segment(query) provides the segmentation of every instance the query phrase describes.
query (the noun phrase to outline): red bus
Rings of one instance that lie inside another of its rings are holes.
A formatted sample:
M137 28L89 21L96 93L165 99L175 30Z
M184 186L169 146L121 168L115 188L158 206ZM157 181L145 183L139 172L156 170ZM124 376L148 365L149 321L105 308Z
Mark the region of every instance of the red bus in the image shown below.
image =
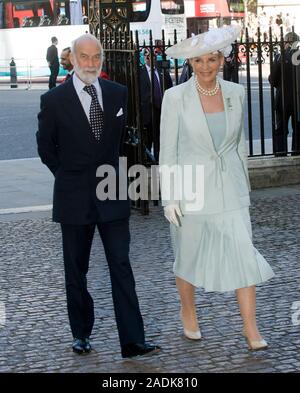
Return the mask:
M59 26L72 24L72 18L74 19L74 13L71 9L70 1L64 0L7 0L4 2L0 0L0 4L2 17L0 21L0 28L10 28L33 27L55 26ZM80 5L84 11L88 12L88 0L81 0ZM88 23L87 16L83 21L84 25ZM71 13L73 14L71 19Z
M243 0L185 0L185 4L188 5L186 14L187 16L187 24L189 32L197 34L199 31L204 32L213 26L219 26L225 23L229 24L231 20L242 20L245 16L245 8Z
M194 0L195 10L195 17L212 18L232 18L230 19L242 18L245 16L244 1L242 0Z

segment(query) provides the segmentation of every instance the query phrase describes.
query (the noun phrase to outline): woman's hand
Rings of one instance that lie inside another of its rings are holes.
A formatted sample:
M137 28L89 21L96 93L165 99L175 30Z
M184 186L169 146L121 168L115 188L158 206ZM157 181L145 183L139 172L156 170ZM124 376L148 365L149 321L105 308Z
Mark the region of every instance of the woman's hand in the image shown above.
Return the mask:
M164 215L168 221L172 224L176 225L178 228L180 225L180 224L177 216L181 217L183 216L181 212L180 207L176 204L171 204L164 207Z

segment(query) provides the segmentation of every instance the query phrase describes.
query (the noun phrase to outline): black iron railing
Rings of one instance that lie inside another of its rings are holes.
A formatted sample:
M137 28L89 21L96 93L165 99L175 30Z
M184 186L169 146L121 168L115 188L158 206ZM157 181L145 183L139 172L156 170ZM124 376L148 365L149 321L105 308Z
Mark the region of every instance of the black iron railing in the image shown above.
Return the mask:
M297 50L296 44L291 48L293 42L286 41L282 29L280 40L266 40L266 34L261 41L261 33L258 27L256 41L250 38L246 29L243 40L238 40L233 46L231 55L223 70L225 78L234 82L244 85L246 92L245 117L245 133L248 144L250 157L296 155L300 153L300 65L290 63L293 55ZM157 118L160 114L159 110L155 109L154 78L155 68L160 73L162 94L169 86L167 82L170 75L174 85L184 82L191 74L191 68L183 61L169 59L166 54L166 49L177 41L175 30L173 42L165 42L163 30L161 40L153 40L151 31L148 42L140 42L137 32L104 33L102 43L105 51L104 68L111 79L127 86L129 94L127 128L124 143L124 149L127 156L129 166L138 163L149 167L158 162L159 148L159 128ZM147 93L142 87L142 71L147 54L150 67L149 89ZM141 202L142 211L147 214L149 206L147 202ZM145 112L145 95L148 95L147 109ZM150 133L153 144L148 144ZM272 37L271 27L268 36Z
M287 47L289 43L284 40L283 32L282 30L280 40L261 40L261 33L258 27L256 40L249 38L247 29L242 40L233 45L231 67L233 67L231 80L245 86L247 99L245 118L245 131L249 146L249 156L300 154L299 137L299 109L300 105L299 88L299 65L291 67L287 58ZM127 85L129 89L129 102L128 125L129 129L135 129L140 143L139 160L144 163L152 163L152 157L151 153L144 149L141 143L146 139L143 116L141 108L140 72L144 59L143 54L146 50L150 57L152 81L150 87L151 106L154 101L154 88L153 84L154 64L159 68L163 76L162 81L162 91L166 89L167 73L171 75L174 85L178 84L183 71L183 59L180 61L167 58L165 51L171 45L177 41L175 30L173 42L165 42L163 30L161 40L153 41L150 31L149 42L140 42L138 34L128 33L120 33L104 34L103 41L106 56L104 65L111 79ZM153 130L154 147L153 156L157 158L158 141L157 132ZM150 109L152 120L155 114L152 105ZM269 37L274 36L270 27ZM272 76L276 68L276 80ZM293 146L289 139L293 134ZM289 118L293 119L292 124L288 123ZM151 121L154 128L155 122ZM289 73L289 69L294 70Z

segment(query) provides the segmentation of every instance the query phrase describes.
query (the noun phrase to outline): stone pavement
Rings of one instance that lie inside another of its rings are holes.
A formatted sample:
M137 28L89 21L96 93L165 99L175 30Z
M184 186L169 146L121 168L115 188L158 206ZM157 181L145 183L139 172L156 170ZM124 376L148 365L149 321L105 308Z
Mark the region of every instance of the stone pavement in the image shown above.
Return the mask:
M161 353L152 357L135 360L123 360L120 355L117 332L110 293L110 281L102 247L99 238L95 237L92 251L89 275L89 287L95 303L95 324L92 337L93 351L89 356L76 356L70 349L71 337L66 310L60 229L58 225L51 222L50 212L0 215L0 348L0 372L159 372L230 372L300 372L300 287L299 251L300 235L300 186L252 192L252 212L254 243L273 267L277 277L257 288L258 319L262 334L270 344L270 350L253 353L249 352L241 335L241 322L236 301L233 293L220 294L197 291L197 309L203 335L202 342L189 342L183 338L181 325L178 316L179 307L172 269L173 259L170 244L168 226L159 207L151 207L151 215L144 217L134 210L131 221L132 244L131 249L131 258L148 339L160 344L163 349Z
M1 197L0 202L0 214L22 212L47 210L51 209L54 177L45 165L42 164L40 158L29 158L31 159L0 160L0 193Z

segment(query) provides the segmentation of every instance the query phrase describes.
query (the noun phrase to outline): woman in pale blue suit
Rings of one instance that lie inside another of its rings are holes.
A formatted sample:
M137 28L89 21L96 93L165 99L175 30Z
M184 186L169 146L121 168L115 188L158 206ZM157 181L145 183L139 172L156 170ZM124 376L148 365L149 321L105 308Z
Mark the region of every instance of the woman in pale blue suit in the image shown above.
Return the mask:
M183 41L168 49L167 54L174 58L186 58L190 59L194 74L187 82L166 91L162 104L161 129L160 164L162 195L165 216L170 222L171 236L175 256L174 271L181 302L180 314L185 336L196 341L202 338L197 319L194 301L195 287L202 287L207 291L217 291L221 292L235 290L243 322L243 333L251 350L267 349L267 343L260 335L256 322L256 296L255 285L270 279L274 274L270 266L259 252L253 247L249 209L250 202L249 197L250 187L247 164L247 153L243 125L243 110L245 92L242 86L218 78L218 73L226 55L239 33L238 27L228 26L207 32ZM176 194L175 190L180 190L187 176L184 171L185 166L199 167L204 170L203 176L194 183L203 193L203 202L200 196L194 206L183 188L182 195ZM169 168L177 165L177 171L171 182Z

